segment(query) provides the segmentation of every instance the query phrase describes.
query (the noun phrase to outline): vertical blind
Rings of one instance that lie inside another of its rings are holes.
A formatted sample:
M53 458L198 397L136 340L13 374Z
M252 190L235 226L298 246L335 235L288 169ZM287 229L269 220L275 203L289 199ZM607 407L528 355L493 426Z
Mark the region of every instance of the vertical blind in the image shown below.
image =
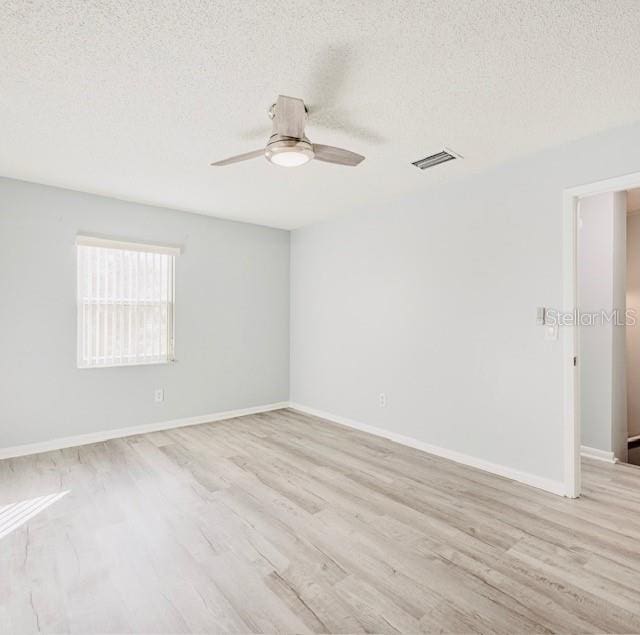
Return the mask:
M78 367L85 368L167 362L173 359L174 343L174 283L175 255L180 252L174 248L106 240L79 235L76 240L77 249L78 333Z

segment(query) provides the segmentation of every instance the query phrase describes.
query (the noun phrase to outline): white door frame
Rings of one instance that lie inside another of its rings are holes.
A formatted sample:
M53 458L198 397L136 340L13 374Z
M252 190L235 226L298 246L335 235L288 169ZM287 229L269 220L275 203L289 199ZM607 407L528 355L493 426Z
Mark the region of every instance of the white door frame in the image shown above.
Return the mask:
M578 357L580 328L572 322L572 326L562 326L563 336L564 419L565 495L571 498L579 497L581 490L580 457L580 403L578 366L574 366L574 357ZM640 187L640 172L611 178L580 186L570 188L563 190L563 311L575 314L577 310L577 208L579 199L587 196L609 192L626 190Z

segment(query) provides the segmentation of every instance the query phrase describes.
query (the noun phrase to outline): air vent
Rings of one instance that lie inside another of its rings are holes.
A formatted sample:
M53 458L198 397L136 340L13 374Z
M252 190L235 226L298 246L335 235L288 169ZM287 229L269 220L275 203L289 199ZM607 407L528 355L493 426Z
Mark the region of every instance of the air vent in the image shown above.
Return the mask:
M424 170L449 161L463 157L447 149L443 149L445 150L411 163L420 169Z

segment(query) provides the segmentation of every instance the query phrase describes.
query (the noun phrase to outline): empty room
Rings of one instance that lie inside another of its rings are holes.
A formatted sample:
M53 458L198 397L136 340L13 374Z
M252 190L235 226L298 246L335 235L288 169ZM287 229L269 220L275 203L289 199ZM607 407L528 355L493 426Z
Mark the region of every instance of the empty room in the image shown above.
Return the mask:
M441 633L640 633L640 339L640 233L640 4L639 0L269 1L139 0L3 0L0 10L0 634Z

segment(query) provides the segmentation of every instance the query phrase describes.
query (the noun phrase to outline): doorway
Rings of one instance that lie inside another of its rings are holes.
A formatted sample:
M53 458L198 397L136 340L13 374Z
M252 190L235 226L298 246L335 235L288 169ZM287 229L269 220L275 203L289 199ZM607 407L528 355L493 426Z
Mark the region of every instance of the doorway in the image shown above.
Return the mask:
M640 172L564 190L564 277L563 312L576 317L563 328L565 446L565 475L566 497L580 496L580 468L581 452L609 462L627 458L628 437L629 423L633 418L628 411L627 388L627 357L633 348L627 341L627 266L626 257L627 211L632 212L628 192L640 189ZM588 262L580 259L581 249L594 249ZM638 300L630 296L629 305L640 304L640 286ZM608 211L605 216L596 217L599 208ZM638 242L638 263L640 267L640 242ZM583 442L587 439L595 446L588 446ZM640 352L640 329L637 345ZM637 228L640 236L640 214ZM591 273L588 283L583 279ZM589 214L589 228L585 226ZM635 457L635 447L630 456ZM624 200L624 212L620 210ZM607 387L601 390L603 381Z
M626 368L627 390L627 463L640 466L640 188L627 191L627 219L626 250L627 254L626 299L627 310L631 310L635 319L626 329L627 363Z

